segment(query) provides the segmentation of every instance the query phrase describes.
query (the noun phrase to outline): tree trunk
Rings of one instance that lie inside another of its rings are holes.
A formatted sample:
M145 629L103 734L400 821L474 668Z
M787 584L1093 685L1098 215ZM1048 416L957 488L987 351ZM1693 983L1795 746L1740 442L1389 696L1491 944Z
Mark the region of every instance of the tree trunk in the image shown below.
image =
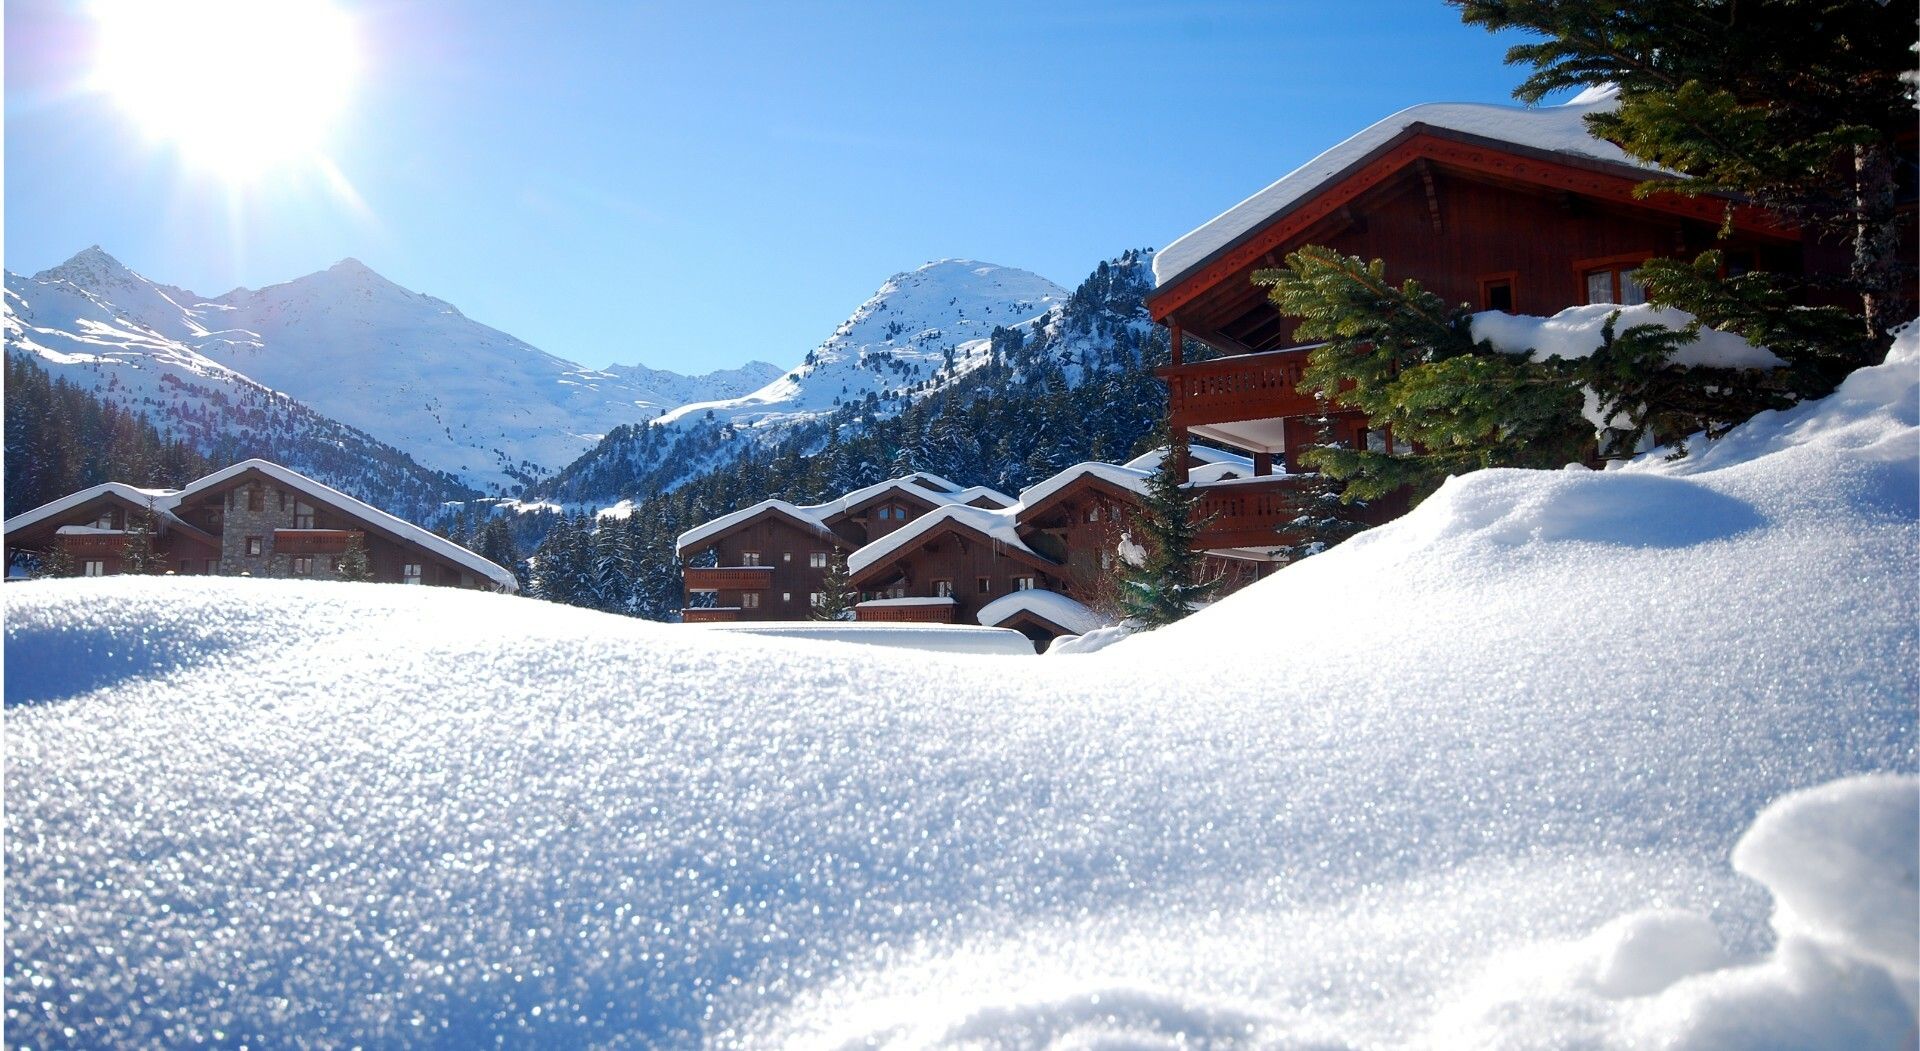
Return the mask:
M1862 294L1863 313L1869 337L1879 347L1887 346L1889 329L1909 319L1913 305L1897 260L1898 230L1895 220L1895 192L1893 159L1886 144L1872 144L1855 147L1855 224L1851 278Z

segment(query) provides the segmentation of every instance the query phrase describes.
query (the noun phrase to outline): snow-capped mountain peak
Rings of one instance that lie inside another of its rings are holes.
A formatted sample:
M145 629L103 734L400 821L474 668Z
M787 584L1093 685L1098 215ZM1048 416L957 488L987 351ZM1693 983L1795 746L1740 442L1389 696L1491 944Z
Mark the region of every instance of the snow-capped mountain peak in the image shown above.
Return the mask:
M1019 269L968 259L942 259L891 276L795 368L745 397L687 405L660 418L662 425L711 413L739 427L777 427L816 418L851 400L910 397L913 390L941 378L950 378L986 362L992 329L1040 321L1068 297L1067 290L1044 277Z

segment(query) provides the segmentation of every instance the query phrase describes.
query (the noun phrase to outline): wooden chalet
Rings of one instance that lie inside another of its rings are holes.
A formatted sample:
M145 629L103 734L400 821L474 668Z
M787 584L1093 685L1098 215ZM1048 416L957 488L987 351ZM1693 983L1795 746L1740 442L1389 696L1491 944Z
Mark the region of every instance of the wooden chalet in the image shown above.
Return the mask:
M1366 259L1382 258L1393 281L1415 278L1441 297L1480 309L1546 316L1579 304L1642 302L1634 269L1653 256L1691 257L1708 248L1722 248L1731 268L1796 270L1801 266L1799 234L1765 213L1736 206L1731 238L1719 238L1726 200L1665 194L1636 199L1634 186L1661 174L1639 166L1616 147L1589 135L1581 118L1610 101L1584 97L1566 106L1536 109L1446 104L1415 107L1376 124L1168 246L1155 258L1156 287L1146 301L1152 318L1171 332L1172 361L1158 372L1168 383L1173 431L1247 451L1263 478L1278 464L1292 470L1314 436L1308 420L1318 412L1314 398L1296 388L1309 354L1251 274L1282 265L1289 251L1318 244ZM1216 520L1200 541L1208 549L1270 547L1293 515L1292 482L1280 474L1271 481L1201 488L1201 513ZM1352 411L1336 418L1337 441L1391 450L1394 438ZM1190 361L1194 340L1218 355ZM1388 517L1403 509L1389 503L1375 508Z
M140 489L119 483L107 482L24 513L4 523L8 569L62 550L84 577L120 574L131 528L140 520L153 523L152 549L167 571L176 575L218 575L308 579L339 579L341 557L356 538L366 551L375 581L515 591L517 586L512 573L452 542L270 461L254 458L197 480L179 490Z
M822 505L796 505L782 500L767 500L690 529L678 539L686 595L682 615L686 622L774 621L807 619L824 592L824 581L834 557L844 558L940 507L955 506L990 508L1010 506L1012 499L984 487L964 488L930 473L920 472L869 486Z

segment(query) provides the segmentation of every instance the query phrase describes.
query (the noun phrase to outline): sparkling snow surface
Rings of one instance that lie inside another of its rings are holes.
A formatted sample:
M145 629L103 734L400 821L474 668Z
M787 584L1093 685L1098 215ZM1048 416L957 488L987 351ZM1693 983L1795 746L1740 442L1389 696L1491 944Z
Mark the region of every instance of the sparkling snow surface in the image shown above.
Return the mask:
M1902 1047L1914 1023L1914 788L1910 777L1838 778L1915 769L1919 355L1910 336L1889 365L1856 375L1828 402L1762 418L1685 460L1601 473L1489 471L1455 480L1410 516L1291 568L1173 627L1066 660L964 657L702 632L498 596L380 585L134 578L10 585L6 592L6 1002L9 1042L22 1047L155 1043L921 1047Z

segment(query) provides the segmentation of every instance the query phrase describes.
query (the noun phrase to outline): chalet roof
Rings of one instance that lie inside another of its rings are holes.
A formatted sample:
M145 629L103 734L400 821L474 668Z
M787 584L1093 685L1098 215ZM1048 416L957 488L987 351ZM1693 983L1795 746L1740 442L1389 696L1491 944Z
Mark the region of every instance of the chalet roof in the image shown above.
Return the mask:
M1012 592L987 604L978 613L976 618L983 626L999 626L1023 613L1039 618L1072 634L1083 634L1108 625L1110 621L1083 604L1067 596L1046 589L1029 589Z
M148 490L113 482L105 483L44 505L5 522L7 534L73 509L101 495L112 494L144 507L149 502L176 526L191 529L172 514L180 505L200 495L239 481L249 473L258 473L286 487L302 493L473 572L510 592L518 589L511 572L431 532L273 462L251 458L196 480L180 490ZM197 534L207 536L203 531L192 529Z
M1040 565L1052 565L1051 561L1033 551L1017 533L1014 508L991 510L960 504L950 504L922 516L855 551L848 559L848 571L856 576L868 568L883 562L944 526L956 526L977 532Z
M765 500L716 518L685 531L677 538L676 547L681 553L715 539L764 514L775 513L793 520L796 524L815 531L844 547L850 545L829 530L828 524L836 517L891 494L910 496L932 508L966 503L984 496L1004 507L1014 505L1014 499L985 486L963 488L940 476L927 472L916 472L856 489L831 501L809 505L800 505L777 499Z
M789 520L793 525L842 547L851 546L824 525L822 509L836 505L797 505L785 500L767 499L705 522L680 534L676 541L676 549L683 555L691 549L724 535L762 516L771 515Z
M105 482L39 506L5 521L2 528L7 535L71 511L102 496L116 497L137 508L145 508L151 500L155 510L170 517L176 491L171 489L144 489L117 482Z
M1159 251L1153 261L1156 289L1168 288L1265 224L1269 220L1418 126L1449 130L1489 140L1618 165L1655 175L1655 170L1589 132L1583 117L1617 107L1616 93L1610 88L1590 89L1561 106L1526 108L1483 104L1435 103L1414 106L1387 117L1321 154Z

